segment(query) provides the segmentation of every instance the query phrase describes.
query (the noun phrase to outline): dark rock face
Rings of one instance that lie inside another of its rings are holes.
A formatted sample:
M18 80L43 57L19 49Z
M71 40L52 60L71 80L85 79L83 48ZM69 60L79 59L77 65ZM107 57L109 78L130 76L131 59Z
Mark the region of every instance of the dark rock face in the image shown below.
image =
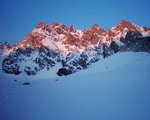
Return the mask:
M53 67L59 62L60 62L60 57L59 53L58 53L43 46L39 49L31 48L22 49L22 48L17 49L16 52L11 53L2 63L2 68L3 72L10 74L14 74L17 75L23 72L24 72L28 75L34 75L38 72L44 69L50 70Z
M70 69L64 68L60 68L57 73L60 77L61 76L66 75L64 76L72 74L72 71Z
M125 43L131 42L132 40L141 36L143 35L139 32L135 31L131 31L127 32L127 33L124 39L121 39L122 42Z
M2 66L3 73L4 72L10 74L15 74L17 75L23 72L24 72L28 75L35 75L39 72L44 69L50 70L51 69L57 64L61 63L62 64L62 68L59 69L57 73L57 74L61 76L64 75L68 75L76 72L80 70L88 68L88 66L97 61L104 58L102 57L104 56L106 57L114 53L113 52L112 49L107 46L108 45L102 45L104 46L95 47L94 49L90 49L84 52L80 53L69 53L65 58L61 58L62 55L61 55L59 51L55 51L48 48L44 46L41 46L39 49L35 48L20 48L16 50L17 51L12 53L3 61Z
M113 54L114 54L113 48L112 50L111 47L107 46L109 45L103 44L103 58L105 58Z
M35 70L31 70L33 69L28 66L27 65L24 69L24 72L28 75L35 75L36 73L36 68Z
M9 74L13 74L17 75L21 73L22 71L21 72L19 68L21 67L17 64L18 59L16 55L12 53L5 59L4 60L2 63L2 69L5 73Z
M23 85L32 85L28 82L24 82L24 83L21 84Z
M86 69L88 65L88 63L87 58L89 57L83 54L77 55L73 53L69 53L66 58L66 59L62 61L62 66L64 66L60 69L59 69L58 73L60 73L57 75L60 75L61 72L61 76L64 75L71 74L77 72L79 70Z
M138 32L133 31L129 31L126 35L125 38L120 38L122 39L118 42L124 43L120 45L115 42L117 41L112 41L110 45L110 46L114 51L115 53L121 51L121 52L126 51L142 52L150 52L150 37L146 37L142 36L142 34Z
M95 47L94 49L91 49L85 52L79 53L81 54L73 53L69 53L64 60L61 61L63 67L58 70L57 74L60 76L66 75L65 76L79 71L85 69L87 69L91 64L96 62L99 61L99 60L109 56L113 54L114 54L114 52L110 47L106 45L102 45L102 46Z
M120 40L118 45L117 41L112 41L110 45L110 47L115 53L119 52L124 45Z
M120 46L114 41L112 41L110 45L110 46L114 51L115 53L119 51L120 50Z
M132 41L131 41L126 44L125 45L121 50L122 51L127 51L142 52L146 52L150 53L150 37L140 37L138 38L132 39Z

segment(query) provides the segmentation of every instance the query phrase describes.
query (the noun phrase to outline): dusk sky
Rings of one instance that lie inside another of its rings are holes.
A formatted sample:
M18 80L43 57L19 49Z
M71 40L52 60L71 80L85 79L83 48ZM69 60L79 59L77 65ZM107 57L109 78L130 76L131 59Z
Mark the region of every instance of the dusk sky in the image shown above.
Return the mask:
M142 26L146 26L150 28L150 0L0 0L0 42L2 42L6 41L10 43L12 45L20 41L25 38L27 34L29 34L33 28L35 28L40 21L42 21L48 24L49 24L54 21L60 22L68 27L72 25L74 25L76 29L81 29L90 28L94 23L98 24L103 28L107 30L112 27L118 24L121 20L125 19L137 25Z

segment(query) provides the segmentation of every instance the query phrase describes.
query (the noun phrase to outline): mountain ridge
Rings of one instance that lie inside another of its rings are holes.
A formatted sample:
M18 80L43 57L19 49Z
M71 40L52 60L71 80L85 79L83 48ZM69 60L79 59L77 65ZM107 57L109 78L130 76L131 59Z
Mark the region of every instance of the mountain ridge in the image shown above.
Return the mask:
M65 39L67 40L63 41L64 44L69 43L75 44L74 43L75 41L79 39L80 39L84 42L92 40L91 41L92 44L97 44L99 40L102 40L104 42L109 43L112 41L119 40L126 35L127 32L131 31L135 31L140 33L143 35L149 35L150 33L150 28L149 28L145 26L140 27L126 20L123 20L115 26L110 28L109 30L106 30L102 28L97 24L93 24L90 28L82 30L80 30L76 29L73 25L68 28L67 27L67 26L58 22L52 22L51 24L47 24L41 21L38 24L23 40L11 47L15 50L23 45L23 47L31 46L28 44L32 44L35 47L41 44L42 39L48 37L46 36L53 37L54 40L57 41L61 39ZM48 34L51 32L52 32L52 34ZM59 34L58 36L55 34ZM101 37L101 39L98 38ZM21 43L22 45L19 44ZM41 32L40 30L41 28ZM118 34L119 32L119 36ZM38 34L36 35L34 34ZM81 41L80 42L81 45ZM39 34L39 37L38 35ZM81 37L83 38L80 38ZM32 40L29 40L30 39Z
M119 40L120 38L125 36L127 32L132 31L140 32L142 35L146 35L150 34L150 28L145 27L141 27L137 26L126 20L122 20L120 23L108 30L105 30L98 25L96 24L94 24L91 28L83 30L78 30L74 28L76 27L71 26L68 28L64 25L58 22L53 22L50 24L49 25L44 23L45 22L40 22L34 30L30 32L24 40L29 39L33 39L29 41L35 46L37 46L34 44L38 44L38 46L41 42L41 39L45 38L48 36L52 37L53 40L58 41L62 39L66 39L63 42L63 44L75 44L79 49L83 46L85 46L90 41L89 45L90 44L98 44L99 40L100 40L99 37L105 43L109 43L112 41ZM38 39L32 37L36 30L37 35L39 33ZM79 40L80 38L79 44L75 42ZM38 32L39 29L41 29L42 30ZM118 32L122 34L118 35ZM51 34L48 33L52 32L51 33ZM33 31L33 35L32 33ZM36 41L34 40L36 39Z
M150 35L150 29L146 27L140 27L126 20L122 20L121 22L114 27L110 28L109 30L105 30L99 26L100 25L95 24L90 28L84 30L80 30L76 29L73 25L68 28L64 25L58 22L53 22L48 25L43 22L39 22L39 24L20 42L16 44L5 53L5 50L3 55L8 55L4 60L2 64L2 68L3 72L10 74L15 74L17 75L25 72L28 75L36 75L41 71L45 69L49 71L59 64L61 64L59 69L58 67L57 72L59 76L71 74L80 70L88 68L88 66L97 61L105 58L119 51L124 51L128 50L137 51L142 51L149 52L150 48L149 37L145 37Z

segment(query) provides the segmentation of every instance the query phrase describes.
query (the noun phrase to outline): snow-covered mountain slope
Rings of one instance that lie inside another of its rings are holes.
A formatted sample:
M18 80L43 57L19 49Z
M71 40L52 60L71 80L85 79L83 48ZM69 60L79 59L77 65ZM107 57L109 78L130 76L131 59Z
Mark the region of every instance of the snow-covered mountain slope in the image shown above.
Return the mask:
M146 53L122 52L109 57L104 60L99 61L93 64L89 69L81 71L77 73L64 77L55 78L42 80L35 80L23 78L13 78L8 76L1 73L0 82L0 119L3 120L51 120L49 119L56 120L110 120L149 120L150 118L149 109L150 111L150 86L149 88L150 80L150 75L149 77L150 69L150 54ZM25 82L29 82L31 85L21 85Z
M3 55L8 55L2 63L2 71L8 74L12 74L19 75L17 74L36 75L41 73L39 72L44 72L46 69L50 74L52 71L56 71L56 74L60 76L67 75L74 73L87 68L93 63L103 59L119 51L127 51L127 50L139 52L150 52L150 37L147 36L150 35L150 29L146 27L140 27L128 21L124 20L119 24L107 31L102 28L98 25L94 24L91 28L83 30L77 30L73 25L69 28L62 24L57 22L54 22L48 25L42 22L39 23L36 28L33 29L22 41L18 43L8 50L3 50Z
M145 53L141 52L137 53L131 52L119 52L107 58L93 64L87 69L86 69L81 72L76 73L75 75L83 75L81 74L85 75L96 74L96 73L107 72L114 70L116 70L120 68L124 68L124 67L132 65L132 64L140 61L141 60L147 59L149 57L149 53Z

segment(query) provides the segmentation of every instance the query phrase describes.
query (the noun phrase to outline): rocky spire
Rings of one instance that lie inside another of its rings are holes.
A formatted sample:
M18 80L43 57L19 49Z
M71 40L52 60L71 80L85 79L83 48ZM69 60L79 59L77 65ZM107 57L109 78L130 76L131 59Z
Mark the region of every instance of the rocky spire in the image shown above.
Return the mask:
M49 26L43 22L39 22L39 23L36 28L38 29L42 28L40 29L43 29L47 26Z
M69 28L70 32L74 32L75 34L76 30L75 27L73 26L74 25L70 26L70 30Z

